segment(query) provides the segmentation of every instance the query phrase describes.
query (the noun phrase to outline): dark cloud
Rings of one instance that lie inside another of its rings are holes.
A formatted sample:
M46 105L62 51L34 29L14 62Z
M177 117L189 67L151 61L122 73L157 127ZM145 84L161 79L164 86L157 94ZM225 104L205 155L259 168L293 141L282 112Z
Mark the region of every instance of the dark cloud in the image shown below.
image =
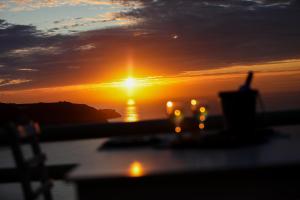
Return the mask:
M300 10L297 1L218 1L214 0L210 1L174 0L175 1L159 0L157 1L143 1L145 5L144 9L135 10L130 14L136 17L146 19L143 25L144 30L155 30L158 35L176 33L181 36L181 42L178 43L178 48L186 50L177 53L184 53L194 60L199 60L199 66L208 64L213 67L221 64L226 65L236 63L240 63L244 64L256 62L262 62L279 59L294 58L299 56L300 28L297 24L300 18ZM199 57L207 61L204 64Z
M36 27L10 24L0 19L0 65L6 66L0 68L0 76L12 79L32 80L17 87L41 87L56 85L74 84L105 80L109 75L122 70L126 73L128 58L133 59L137 72L142 66L153 72L177 73L183 71L215 68L233 65L249 65L271 61L300 58L300 6L299 1L269 0L212 0L208 1L184 0L139 0L144 6L125 13L120 13L118 18L124 17L140 21L135 25L77 33L72 35L51 35L38 31ZM16 69L26 67L38 70L33 73L25 73ZM89 44L93 44L93 48L83 48L79 51L80 47L88 47ZM17 88L16 84L8 87ZM77 66L74 71L72 66Z

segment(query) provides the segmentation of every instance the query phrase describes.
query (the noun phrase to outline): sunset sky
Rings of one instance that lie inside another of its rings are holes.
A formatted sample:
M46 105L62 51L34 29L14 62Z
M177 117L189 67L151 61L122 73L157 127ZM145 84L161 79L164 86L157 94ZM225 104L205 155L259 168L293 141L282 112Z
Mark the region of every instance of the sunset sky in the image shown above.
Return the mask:
M296 0L155 0L36 0L0 0L0 101L21 103L26 102L72 101L96 105L105 105L124 100L131 96L145 100L199 96L217 96L217 91L237 89L244 79L248 70L256 71L254 85L265 93L284 94L291 93L300 99L300 3ZM125 80L129 77L134 77L134 88L126 88Z

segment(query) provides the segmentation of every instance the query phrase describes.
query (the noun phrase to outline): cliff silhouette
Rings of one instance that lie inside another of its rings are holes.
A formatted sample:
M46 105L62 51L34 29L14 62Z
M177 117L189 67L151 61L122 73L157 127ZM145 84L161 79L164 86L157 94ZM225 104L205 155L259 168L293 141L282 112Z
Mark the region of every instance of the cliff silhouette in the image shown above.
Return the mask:
M112 109L100 109L98 110L92 107L88 106L84 104L76 104L68 102L58 102L54 103L38 103L28 104L0 103L0 123L5 123L9 121L13 121L22 123L28 120L33 120L40 123L42 125L53 125L64 124L87 123L104 123L111 119L121 117L121 115Z

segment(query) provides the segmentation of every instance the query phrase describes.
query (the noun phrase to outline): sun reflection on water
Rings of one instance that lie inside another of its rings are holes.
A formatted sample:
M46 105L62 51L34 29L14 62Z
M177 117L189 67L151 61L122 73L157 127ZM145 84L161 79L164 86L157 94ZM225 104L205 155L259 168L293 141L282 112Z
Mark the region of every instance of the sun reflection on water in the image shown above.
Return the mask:
M131 98L127 100L126 110L125 115L125 121L128 122L135 122L139 120L138 111L137 113L136 103L134 99Z

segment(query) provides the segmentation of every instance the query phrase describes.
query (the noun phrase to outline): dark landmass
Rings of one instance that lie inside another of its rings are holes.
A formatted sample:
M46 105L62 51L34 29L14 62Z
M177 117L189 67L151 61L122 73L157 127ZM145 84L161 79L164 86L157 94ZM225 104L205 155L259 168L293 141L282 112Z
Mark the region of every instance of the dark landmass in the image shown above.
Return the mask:
M121 115L114 110L108 109L98 110L92 107L88 106L84 104L75 104L67 102L58 102L54 103L44 103L22 104L14 104L12 103L8 104L4 103L0 103L0 122L5 123L9 121L22 122L26 121L31 120L38 122L42 125L70 124L83 123L101 123L108 122L108 119L111 119L121 117Z

